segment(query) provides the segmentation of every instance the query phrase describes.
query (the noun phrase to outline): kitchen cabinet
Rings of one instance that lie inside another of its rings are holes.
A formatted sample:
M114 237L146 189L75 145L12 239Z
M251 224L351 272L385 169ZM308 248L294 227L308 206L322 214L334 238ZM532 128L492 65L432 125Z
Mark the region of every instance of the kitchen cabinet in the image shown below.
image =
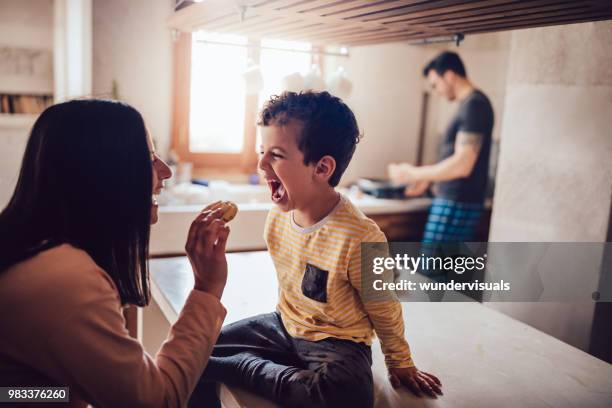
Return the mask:
M385 234L388 241L401 242L410 242L421 241L428 214L428 209L418 209L408 212L372 214L368 216L374 220ZM482 217L477 231L477 235L474 241L479 242L486 242L488 239L489 227L491 215L491 208L485 210Z

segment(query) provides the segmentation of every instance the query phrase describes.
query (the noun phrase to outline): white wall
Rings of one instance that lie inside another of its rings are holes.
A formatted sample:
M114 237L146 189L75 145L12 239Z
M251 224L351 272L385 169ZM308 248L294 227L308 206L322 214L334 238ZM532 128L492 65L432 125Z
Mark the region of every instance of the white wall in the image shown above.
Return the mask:
M0 46L53 50L53 0L1 0L0 5ZM25 121L21 124L16 126L7 126L0 120L0 211L7 204L13 192L30 128L33 122Z
M606 242L612 186L612 133L612 54L609 49L612 38L612 21L515 31L513 32L497 180L490 236L491 241L535 241ZM593 316L593 303L579 304L538 303L534 304L506 303L491 306L584 350L588 347Z
M113 79L117 82L121 100L130 104L141 112L160 152L165 153L168 149L170 138L171 113L172 61L172 35L170 30L166 28L166 20L173 12L174 0L94 0L93 11L93 91L95 96L110 97Z
M49 50L53 50L53 0L2 0L0 3L0 46L5 46L31 48L41 48Z
M412 161L416 158L416 148L421 110L421 94L423 87L420 72L424 59L424 49L403 43L385 44L350 48L350 58L331 57L326 59L325 67L326 75L334 74L337 66L343 66L353 86L352 92L345 101L355 114L362 133L364 137L358 146L354 157L343 178L343 184L353 181L362 176L385 177L387 165L391 162Z
M492 240L565 241L604 242L606 235L612 183L612 132L612 56L609 45L612 40L612 21L515 31L513 35L506 98L505 120L503 128L498 182L501 187L495 198L491 236Z

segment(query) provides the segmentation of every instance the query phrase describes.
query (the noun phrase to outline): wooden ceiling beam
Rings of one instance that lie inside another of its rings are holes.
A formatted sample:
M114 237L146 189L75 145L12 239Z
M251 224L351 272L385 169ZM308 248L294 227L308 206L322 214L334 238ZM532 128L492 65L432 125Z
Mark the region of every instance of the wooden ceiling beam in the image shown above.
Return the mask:
M532 10L553 10L561 8L571 7L575 3L585 3L594 4L592 0L587 1L563 2L560 3L559 0L544 0L542 1L519 3L511 3L488 7L485 9L479 9L447 13L443 13L422 17L414 17L408 18L402 21L396 21L389 23L389 25L398 24L405 22L413 22L419 24L424 24L429 25L448 20L459 21L464 18L477 18L480 16L485 16L497 14L501 14L514 12L520 13Z
M476 21L468 23L447 25L447 28L456 30L461 29L461 32L466 32L472 28L481 27L493 27L499 25L509 25L517 23L542 22L558 19L566 20L574 18L579 19L585 16L593 16L593 17L604 14L600 11L591 11L589 10L576 12L575 10L564 11L531 14L505 19L496 18L494 19L485 19L481 21Z
M469 17L458 19L446 20L435 23L430 23L430 27L445 27L470 24L481 21L481 22L495 20L510 20L514 18L525 16L548 15L555 15L555 13L563 13L567 14L586 11L600 11L595 9L590 8L590 5L581 4L582 2L577 1L576 5L569 7L558 9L560 8L550 6L546 7L512 11L508 11L503 13L487 14L486 15Z
M342 44L347 44L351 45L360 41L375 40L381 39L385 39L406 38L415 33L405 32L407 33L385 34L381 34L371 33L373 34L349 35L344 37L340 37L336 39Z
M366 46L370 45L386 43L393 42L403 42L407 43L410 41L415 39L417 34L413 35L408 35L404 37L393 38L389 39L375 39L356 41L350 45L353 47Z
M257 1L251 3L253 4L247 4L251 7L257 8L262 7L273 7L278 8L285 7L285 6L297 3L301 1L303 2L303 0L259 0Z
M517 5L516 0L487 0L486 2L482 1L475 1L455 6L432 8L421 10L406 11L397 15L375 20L379 23L385 25L392 25L395 23L399 23L424 17L436 16L438 17L458 12L465 12L478 13L492 7L503 5Z
M308 41L321 45L338 44L350 45L371 43L386 40L431 38L459 33L473 33L558 24L565 24L577 21L591 21L612 18L612 1L582 0L532 0L528 1L508 0L380 0L376 1L350 0L240 0L241 7L236 6L235 0L205 0L177 11L168 21L169 27L185 31L193 31L200 28L211 31L234 33L254 38L262 37Z
M233 16L232 20L225 20L217 22L213 24L208 24L204 26L207 31L213 31L211 32L219 31L228 32L234 30L242 30L249 29L253 27L257 27L264 26L269 23L272 23L278 20L276 17L253 16L249 16L241 22L238 15Z
M338 18L349 18L358 14L365 15L375 12L381 12L397 8L398 7L404 7L412 5L416 3L421 3L423 0L398 0L396 1L388 0L386 1L371 1L361 5L356 6L347 5L347 8L330 13L323 14L324 17L331 16Z
M308 24L304 25L301 21L300 23L296 24L289 28L285 28L285 23L281 26L277 25L271 26L264 30L259 30L256 34L260 37L264 37L268 36L273 37L277 35L294 35L297 33L301 33L310 30L314 32L324 28L324 25L320 23Z
M388 21L395 18L401 18L407 16L420 16L438 13L441 9L448 12L485 7L498 4L510 3L513 0L478 0L474 1L464 0L440 0L438 1L429 1L416 4L378 13L371 13L367 15L358 14L351 17L347 17L348 20L357 20L367 22L381 22Z
M381 3L381 1L376 2L364 0L351 0L347 1L329 0L328 1L318 0L319 1L308 2L293 8L293 10L302 13L314 14L322 16L330 16L349 8L371 5L373 3Z
M314 41L321 43L323 41L345 45L348 43L347 39L352 38L356 38L386 36L393 36L404 35L404 33L389 33L373 30L363 31L349 32L339 33L332 37L322 36L315 36L309 37Z
M249 13L260 14L273 15L281 17L298 17L306 21L321 22L330 25L336 25L363 27L370 27L374 28L385 27L377 22L369 22L349 20L332 16L325 17L314 12L303 12L297 13L289 9L277 10L270 5L266 5L266 6L247 8L245 16L251 14ZM397 30L393 27L389 27L385 29L393 31Z
M482 28L482 27L466 30L466 34L477 34L481 33L501 31L517 29L522 29L552 26L599 21L608 20L612 19L612 14L607 15L597 15L579 18L550 20L538 22L528 22L505 25L500 25L493 27Z
M286 38L293 41L307 41L317 45L328 45L331 43L336 43L335 40L332 40L331 35L319 34L313 33L309 34L299 33L290 33L288 34L283 34L282 38ZM354 35L360 33L364 34L364 30L358 30L352 29L348 30L344 29L344 30L334 33L333 39L338 38L344 35L345 36ZM370 34L374 34L377 30L369 30ZM338 42L337 44L343 44Z
M200 27L208 22L231 16L237 11L232 7L228 7L228 2L223 0L207 0L207 1L193 4L177 11L167 20L167 27L190 32L197 30Z
M385 30L382 28L368 28L352 26L327 25L320 23L315 24L320 24L319 28L315 27L305 27L297 28L291 31L295 33L304 34L320 34L324 35L327 33L333 33L337 31L341 31L362 30L366 29Z
M327 0L312 0L310 1L302 1L298 2L294 1L295 5L289 5L282 8L281 10L286 10L299 13L315 13L320 15L325 13L328 9L334 9L338 7L352 7L357 4L364 3L364 0L333 1Z

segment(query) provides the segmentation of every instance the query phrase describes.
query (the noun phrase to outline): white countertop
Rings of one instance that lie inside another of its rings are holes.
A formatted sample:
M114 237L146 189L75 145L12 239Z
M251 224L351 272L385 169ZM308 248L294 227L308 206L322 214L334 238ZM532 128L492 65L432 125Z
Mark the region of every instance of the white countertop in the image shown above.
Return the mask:
M429 207L432 200L428 198L394 199L381 199L367 195L363 195L359 197L352 195L346 195L359 209L367 215L399 213L414 211L423 210ZM203 205L169 205L165 206L160 206L160 213L196 213L202 210ZM237 203L239 206L239 211L245 211L249 212L256 211L263 211L267 213L274 205L272 202L257 202L251 203L247 202L245 203Z
M478 303L454 303L403 303L403 310L407 336L418 368L435 373L442 380L444 396L436 400L415 398L407 391L393 389L387 381L383 357L378 344L373 345L373 369L375 381L376 408L389 407L497 407L612 407L612 366L527 325ZM228 253L229 277L222 301L228 310L226 324L249 316L274 310L277 299L277 288L274 268L268 252ZM151 260L153 295L169 322L175 321L193 285L192 273L186 257ZM222 392L250 407L268 407L275 406L240 390L224 388Z
M239 210L237 216L230 224L231 230L227 245L228 251L241 251L262 249L266 248L263 238L263 232L267 214L274 204L270 201L267 187L255 186L249 186L246 193L242 192L233 194L230 190L226 195L209 196L207 201L202 201L205 197L197 197L198 204L178 205L160 205L159 210L159 219L157 224L151 228L150 252L153 256L184 253L184 247L188 229L192 221L207 203L212 202L217 199L232 200L238 205ZM357 207L367 215L404 213L415 211L424 211L431 205L431 198L416 198L400 200L388 199L380 199L367 195L359 194L354 191L341 190Z

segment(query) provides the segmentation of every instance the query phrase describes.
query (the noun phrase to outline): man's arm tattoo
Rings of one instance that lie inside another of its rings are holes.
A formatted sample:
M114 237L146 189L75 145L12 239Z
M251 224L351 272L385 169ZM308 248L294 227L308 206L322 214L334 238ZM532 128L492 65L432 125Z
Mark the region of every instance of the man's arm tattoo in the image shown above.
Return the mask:
M483 135L479 133L472 132L468 132L460 131L457 136L457 144L464 146L470 146L474 148L474 149L478 151L482 145Z

